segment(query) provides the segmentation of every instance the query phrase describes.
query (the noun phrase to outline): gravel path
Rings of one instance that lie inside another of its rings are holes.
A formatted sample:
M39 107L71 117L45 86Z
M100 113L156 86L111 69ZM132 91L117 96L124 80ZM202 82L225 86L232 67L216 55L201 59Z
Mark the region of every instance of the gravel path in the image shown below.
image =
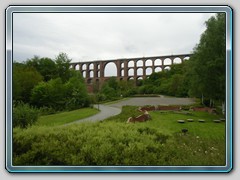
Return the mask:
M194 100L190 98L180 98L170 97L161 96L157 97L140 97L130 98L126 100L120 101L112 104L106 105L99 105L100 112L97 114L90 117L78 120L68 124L86 122L86 121L90 122L94 122L103 120L109 117L114 116L121 113L122 106L129 105L135 106L154 105L189 105L194 103ZM94 105L95 108L98 108L98 105Z

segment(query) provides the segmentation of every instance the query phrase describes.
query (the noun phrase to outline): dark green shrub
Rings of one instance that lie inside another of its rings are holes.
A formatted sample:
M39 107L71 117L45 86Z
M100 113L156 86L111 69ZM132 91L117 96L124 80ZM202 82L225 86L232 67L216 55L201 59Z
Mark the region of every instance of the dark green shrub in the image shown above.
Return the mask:
M25 128L32 125L33 124L37 121L39 112L38 110L32 107L27 104L25 104L21 102L22 103L18 103L14 108L13 106L13 127L18 127Z

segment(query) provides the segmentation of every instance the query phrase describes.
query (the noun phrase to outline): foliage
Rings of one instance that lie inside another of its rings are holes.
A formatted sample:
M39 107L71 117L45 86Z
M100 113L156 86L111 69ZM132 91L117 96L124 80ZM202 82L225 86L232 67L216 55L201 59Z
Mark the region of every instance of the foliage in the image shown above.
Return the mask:
M31 102L33 104L38 107L42 107L44 106L53 108L57 110L63 110L65 107L65 89L61 79L59 78L55 79L53 79L47 82L42 82L35 86L32 91Z
M143 94L162 94L180 97L184 97L188 96L188 81L187 77L186 72L188 68L188 62L186 61L181 64L176 64L172 65L170 70L166 71L156 72L158 73L152 73L147 79L143 80L143 85L138 87L138 93Z
M28 59L26 62L26 65L29 67L33 67L44 77L44 81L48 81L57 77L57 69L56 64L52 59L45 57L47 58L39 58L38 56L34 56L32 59Z
M190 93L197 97L201 97L202 95L207 98L215 100L220 100L225 101L225 80L226 74L225 70L226 64L225 60L226 54L226 43L225 34L226 32L225 27L226 22L224 13L218 13L215 17L211 17L206 23L207 28L205 32L201 36L200 43L195 47L194 51L194 55L190 58L192 70L189 73L192 78L190 80Z
M35 85L42 81L43 78L40 73L37 72L36 69L35 69L31 67L27 67L23 64L19 63L13 63L13 100L22 101L26 103L29 102L31 91Z
M65 110L63 109L72 110L89 106L90 102L89 95L88 97L87 91L80 73L76 72L72 72L72 74L69 80L65 83L64 84L60 78L54 79L49 80L51 81L46 82L42 82L35 86L33 90L32 89L31 103L40 108L40 107L44 107L49 108L56 110Z
M90 99L87 93L87 90L80 72L74 72L76 71L72 72L72 76L67 83L65 83L64 87L65 85L66 96L65 94L66 100L66 108L69 110L71 110L89 106L90 104Z
M211 121L217 116L201 112L195 112L191 115L179 114L171 113L151 112L152 120L142 123L133 123L127 124L126 120L137 107L123 107L123 113L106 121L94 123L83 123L66 126L49 127L37 126L24 130L16 128L13 131L13 165L94 165L147 165L164 165L168 166L179 165L189 166L194 165L202 166L207 165L216 165L221 166L225 165L225 123L216 124ZM196 122L181 124L177 123L176 119L183 118L195 118L204 117L206 120L205 124ZM189 132L185 135L181 133L181 128L188 128Z
M25 104L22 102L16 102L13 108L13 127L27 128L28 127L32 125L37 121L38 117L38 110L32 107L27 104Z
M71 74L70 65L71 59L69 59L68 55L65 53L59 53L59 54L56 58L55 60L56 64L57 73L58 77L60 77L64 83L69 80Z

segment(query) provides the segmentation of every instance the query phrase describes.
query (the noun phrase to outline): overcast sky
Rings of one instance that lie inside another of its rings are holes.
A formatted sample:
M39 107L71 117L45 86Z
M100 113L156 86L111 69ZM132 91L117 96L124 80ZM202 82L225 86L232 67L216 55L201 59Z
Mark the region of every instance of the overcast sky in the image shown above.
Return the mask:
M18 61L24 61L31 58L35 55L42 57L54 58L61 52L67 53L72 62L113 59L122 58L141 57L190 53L199 41L201 35L206 28L205 21L215 14L205 13L15 13L13 17L13 60Z

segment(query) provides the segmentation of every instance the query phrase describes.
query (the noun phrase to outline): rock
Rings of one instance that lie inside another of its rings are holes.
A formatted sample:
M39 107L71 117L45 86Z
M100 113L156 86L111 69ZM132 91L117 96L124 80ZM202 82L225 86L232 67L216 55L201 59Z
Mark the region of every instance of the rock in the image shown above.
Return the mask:
M179 124L180 123L185 123L185 120L177 120Z
M191 119L187 119L188 122L193 122L195 120Z
M199 119L198 122L202 122L202 123L206 121L202 119Z
M218 123L222 122L220 121L222 120L213 120L213 122Z

